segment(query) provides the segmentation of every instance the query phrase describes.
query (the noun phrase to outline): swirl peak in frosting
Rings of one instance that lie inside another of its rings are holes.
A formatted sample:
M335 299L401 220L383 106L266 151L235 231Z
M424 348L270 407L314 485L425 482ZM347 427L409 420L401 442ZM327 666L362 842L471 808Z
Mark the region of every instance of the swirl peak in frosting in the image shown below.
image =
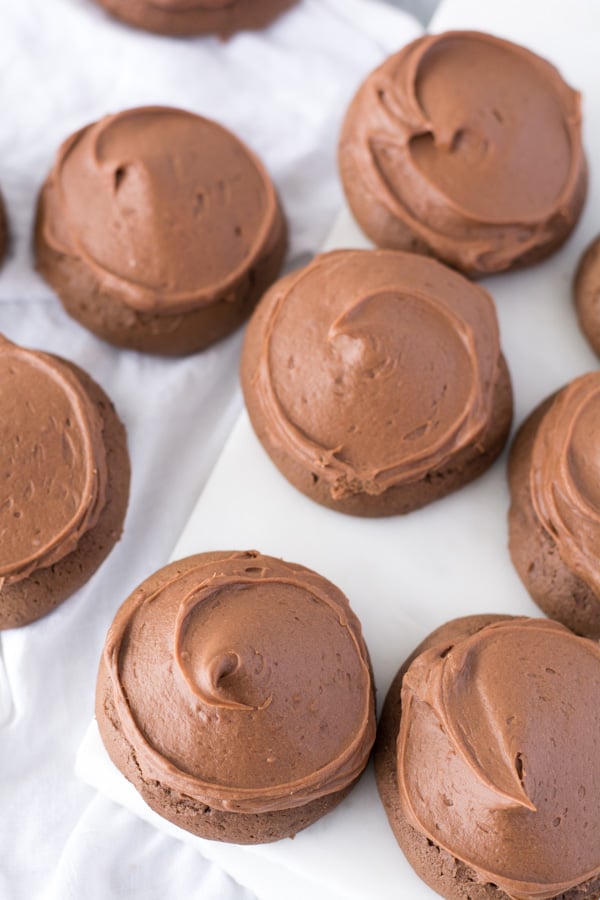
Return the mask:
M580 96L565 83L554 66L521 46L479 32L457 31L422 37L388 59L364 82L348 112L340 143L340 161L346 193L360 224L378 245L429 252L470 274L479 275L499 271L543 258L565 240L581 212L586 190L586 167L582 149Z
M600 690L600 650L597 643L574 635L561 625L545 620L516 618L494 622L447 645L430 645L409 666L402 683L402 718L397 744L397 775L401 806L411 826L473 869L482 883L492 883L515 900L548 900L585 882L600 873L600 856L597 839L600 828L600 777L596 763L600 734L600 714L593 699Z
M329 582L305 568L253 553L198 555L168 568L169 575L151 590L140 589L122 606L108 635L104 658L114 691L116 710L125 736L146 775L222 811L260 813L297 807L350 785L362 771L374 739L374 705L369 663L359 624L343 594Z
M281 218L275 190L261 163L243 143L217 123L186 111L164 107L144 107L109 116L80 130L62 145L45 189L55 214L45 224L45 240L56 251L82 260L92 271L101 285L137 312L169 315L208 305L223 297L234 299L240 282L278 239L281 229Z
M495 308L488 294L445 266L416 255L392 251L335 251L316 258L307 268L283 280L263 302L262 344L252 383L270 438L327 483L333 499L360 493L379 495L394 486L421 478L462 448L477 441L490 419L493 389L498 379L500 352Z

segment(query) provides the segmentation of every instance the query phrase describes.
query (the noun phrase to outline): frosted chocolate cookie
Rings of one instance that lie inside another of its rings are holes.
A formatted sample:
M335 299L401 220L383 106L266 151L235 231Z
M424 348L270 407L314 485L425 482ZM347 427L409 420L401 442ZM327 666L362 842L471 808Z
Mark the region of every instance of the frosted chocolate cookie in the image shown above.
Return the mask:
M248 326L242 355L241 378L248 412L257 436L281 472L303 493L325 506L354 515L379 516L410 512L464 485L485 471L503 449L513 416L510 378L501 352L494 301L486 291L434 260L400 252L347 250L321 255L307 267L282 279L265 295Z
M48 613L83 585L101 564L121 535L129 495L129 464L125 431L104 391L84 372L73 364L52 355L21 348L0 337L0 420L2 424L0 460L0 628L5 629L26 624Z
M236 32L244 30L255 30L264 28L285 11L296 4L299 0L96 0L106 11L124 22L147 31L176 36L215 34L225 38Z
M510 553L519 576L535 602L549 615L579 633L600 638L600 469L598 449L600 445L600 371L576 379L536 409L522 425L511 450L509 465L511 504L509 515Z
M96 335L118 346L164 355L181 355L201 350L242 324L265 289L277 278L286 250L286 228L276 192L261 162L232 134L214 122L185 111L160 107L138 108L105 118L77 132L63 144L40 196L35 235L37 268L58 294L67 312Z
M480 276L534 263L553 252L567 239L581 212L587 188L587 173L581 138L580 95L569 87L551 64L521 46L482 33L457 31L421 37L387 60L366 79L349 108L342 131L339 152L341 176L350 207L363 230L378 246L411 250L435 256L470 275Z
M580 325L582 330L596 354L600 355L600 237L597 237L588 247L582 257L577 270L574 282L574 296L576 309Z
M388 692L378 730L375 758L376 781L392 829L411 866L428 885L448 900L595 900L600 894L600 778L596 762L600 736L600 714L596 700L600 687L600 650L597 642L575 636L564 627L548 620L489 616L474 616L452 621L429 636L402 667Z
M375 736L374 692L369 659L359 623L342 592L309 569L253 552L200 554L168 565L149 578L123 603L109 632L99 670L96 711L99 730L111 758L154 811L179 826L204 838L246 844L267 842L295 834L335 807L349 791L365 768Z

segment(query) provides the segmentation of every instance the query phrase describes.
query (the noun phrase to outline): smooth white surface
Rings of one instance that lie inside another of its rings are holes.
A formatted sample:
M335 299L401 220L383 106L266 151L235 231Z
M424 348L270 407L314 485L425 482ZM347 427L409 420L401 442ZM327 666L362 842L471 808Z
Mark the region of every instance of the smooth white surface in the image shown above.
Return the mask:
M147 574L166 562L241 406L236 386L240 333L198 356L183 360L161 360L109 348L68 319L53 294L33 272L31 229L36 195L60 142L75 128L107 112L146 102L180 105L215 117L239 133L262 157L274 177L291 224L290 262L319 247L342 200L335 170L335 142L343 111L360 78L393 47L418 31L414 21L368 0L306 0L261 34L242 34L225 44L211 38L179 40L144 34L111 20L90 0L0 0L0 188L5 195L13 240L10 258L0 271L0 330L13 340L65 355L81 365L106 388L127 428L133 469L132 491L124 538L88 585L53 614L26 628L4 633L0 639L0 900L231 900L250 896L198 853L164 835L93 792L73 775L75 755L93 711L96 665L108 626L124 597Z
M372 658L380 703L396 670L418 641L433 628L454 616L486 612L539 615L514 572L508 555L506 518L509 501L505 472L506 454L481 479L457 493L407 517L381 520L352 519L315 505L289 485L272 464L255 437L244 412L240 418L175 550L175 558L210 549L255 549L309 565L342 587L361 620ZM310 889L311 896L324 900L336 892L349 900L396 900L399 896L425 900L436 896L413 874L390 833L370 769L357 788L337 810L292 840L253 849L214 845L180 832L181 839L191 842L267 900L285 896L291 885L303 892L308 874L319 883ZM569 290L576 262L584 246L600 226L600 194L594 176L584 218L568 244L550 260L527 271L490 278L484 283L497 300L503 345L514 381L517 423L542 398L573 377L598 365L577 328ZM593 18L585 0L552 9L555 19L549 19L547 2L486 4L464 0L447 0L433 24L436 31L457 26L491 30L530 45L553 60L585 94L586 142L592 167L600 154L600 82L597 77L596 46L588 31L580 32L578 12L600 30L600 6ZM112 766L92 726L78 761L82 776L162 829L166 823L142 807L130 787ZM346 210L340 217L326 247L368 246Z

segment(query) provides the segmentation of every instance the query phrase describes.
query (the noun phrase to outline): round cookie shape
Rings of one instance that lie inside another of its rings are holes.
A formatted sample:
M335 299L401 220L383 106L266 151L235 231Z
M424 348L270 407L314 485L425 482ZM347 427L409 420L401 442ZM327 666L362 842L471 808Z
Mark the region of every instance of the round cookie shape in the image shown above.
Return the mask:
M549 615L581 634L600 638L600 579L597 562L600 552L600 477L597 448L600 437L600 372L593 372L576 379L536 409L524 422L512 446L509 467L511 505L509 516L509 543L512 560L522 581L536 603Z
M284 12L296 4L299 0L96 0L107 12L130 25L152 32L174 36L215 34L225 39L238 31L263 29Z
M16 627L37 619L58 605L89 579L120 537L128 499L129 463L124 430L104 392L82 370L54 356L21 348L0 336L0 414L4 436L0 445L0 464L2 491L0 498L0 530L3 536L0 551L0 628Z
M262 164L234 135L214 122L183 110L161 107L144 107L109 116L75 133L62 146L40 196L36 228L37 268L58 294L67 312L98 336L114 344L153 353L180 355L202 349L232 331L245 319L266 287L277 277L286 249L286 229L276 192Z
M375 771L379 792L397 841L420 878L448 900L552 900L594 900L600 890L600 854L595 837L600 826L600 779L595 761L600 733L600 715L593 699L600 686L600 649L595 641L576 636L558 623L547 620L497 616L472 616L447 623L427 638L400 669L388 692L379 725L375 755Z
M332 584L309 569L253 552L203 553L167 566L145 581L122 605L109 632L100 666L97 694L97 717L101 735L112 759L156 812L184 828L206 838L239 843L260 843L291 836L336 806L356 781L366 765L375 736L374 692L369 659L358 621L343 594Z
M581 212L587 188L587 170L582 147L580 95L569 87L552 65L521 46L479 32L459 31L421 37L385 61L361 86L347 113L340 140L339 165L348 202L361 228L377 245L433 255L469 275L481 276L534 263L556 250L567 239Z
M500 349L495 307L488 292L432 259L398 252L346 250L318 256L309 266L282 279L266 294L249 324L242 353L242 385L250 418L259 439L279 469L298 489L323 505L354 515L377 516L408 512L446 494L478 476L493 462L507 439L512 413L512 396L509 376Z
M595 352L600 356L600 236L588 246L579 263L574 282L574 297L576 310L581 329Z

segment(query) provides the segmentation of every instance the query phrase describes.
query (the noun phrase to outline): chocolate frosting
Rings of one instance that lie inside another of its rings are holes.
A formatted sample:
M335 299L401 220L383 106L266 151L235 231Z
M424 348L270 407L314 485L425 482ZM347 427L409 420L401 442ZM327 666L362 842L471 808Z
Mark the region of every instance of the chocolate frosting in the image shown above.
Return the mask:
M593 701L600 691L600 649L597 643L576 636L554 621L530 619L507 619L487 626L450 646L434 646L417 657L404 676L402 690L402 718L397 744L397 768L400 802L410 825L476 871L482 883L492 883L516 900L548 900L600 873L598 838L600 831L600 772L596 761L600 739L600 711Z
M375 733L374 703L368 658L359 623L341 592L326 580L305 568L250 552L226 554L218 561L197 556L192 567L179 572L148 594L139 588L119 610L107 639L104 659L112 680L116 708L123 734L133 748L143 774L217 809L258 813L297 807L348 786L360 774L367 761Z
M394 55L368 77L351 107L342 136L341 153L354 156L366 192L438 257L473 275L499 271L544 255L566 238L582 208L586 185L586 170L581 141L580 95L569 87L551 64L524 48L484 33L458 31L424 36ZM352 204L351 185L346 186ZM406 246L392 241L387 246Z
M74 550L82 535L96 524L105 501L107 471L100 416L72 371L57 359L42 353L21 348L0 336L0 407L4 438L0 443L0 466L3 488L0 498L0 585L21 581L39 569L51 566Z
M598 563L600 556L600 466L596 451L600 437L600 372L592 372L573 381L557 395L539 427L533 447L530 472L530 488L532 503L538 520L557 545L561 557L567 566L600 596L600 573Z
M147 106L106 117L74 134L62 146L46 186L61 214L45 222L45 239L56 251L82 259L91 269L102 286L136 311L157 314L172 314L208 305L224 297L236 298L235 289L253 266L273 249L282 229L276 192L262 164L235 136L216 123L183 110Z
M284 279L268 311L262 347L254 382L270 437L327 482L334 499L358 493L377 495L396 485L418 480L463 448L477 441L490 419L493 389L498 379L500 355L498 329L493 301L485 291L439 263L416 255L385 251L337 251L317 257L307 268Z

